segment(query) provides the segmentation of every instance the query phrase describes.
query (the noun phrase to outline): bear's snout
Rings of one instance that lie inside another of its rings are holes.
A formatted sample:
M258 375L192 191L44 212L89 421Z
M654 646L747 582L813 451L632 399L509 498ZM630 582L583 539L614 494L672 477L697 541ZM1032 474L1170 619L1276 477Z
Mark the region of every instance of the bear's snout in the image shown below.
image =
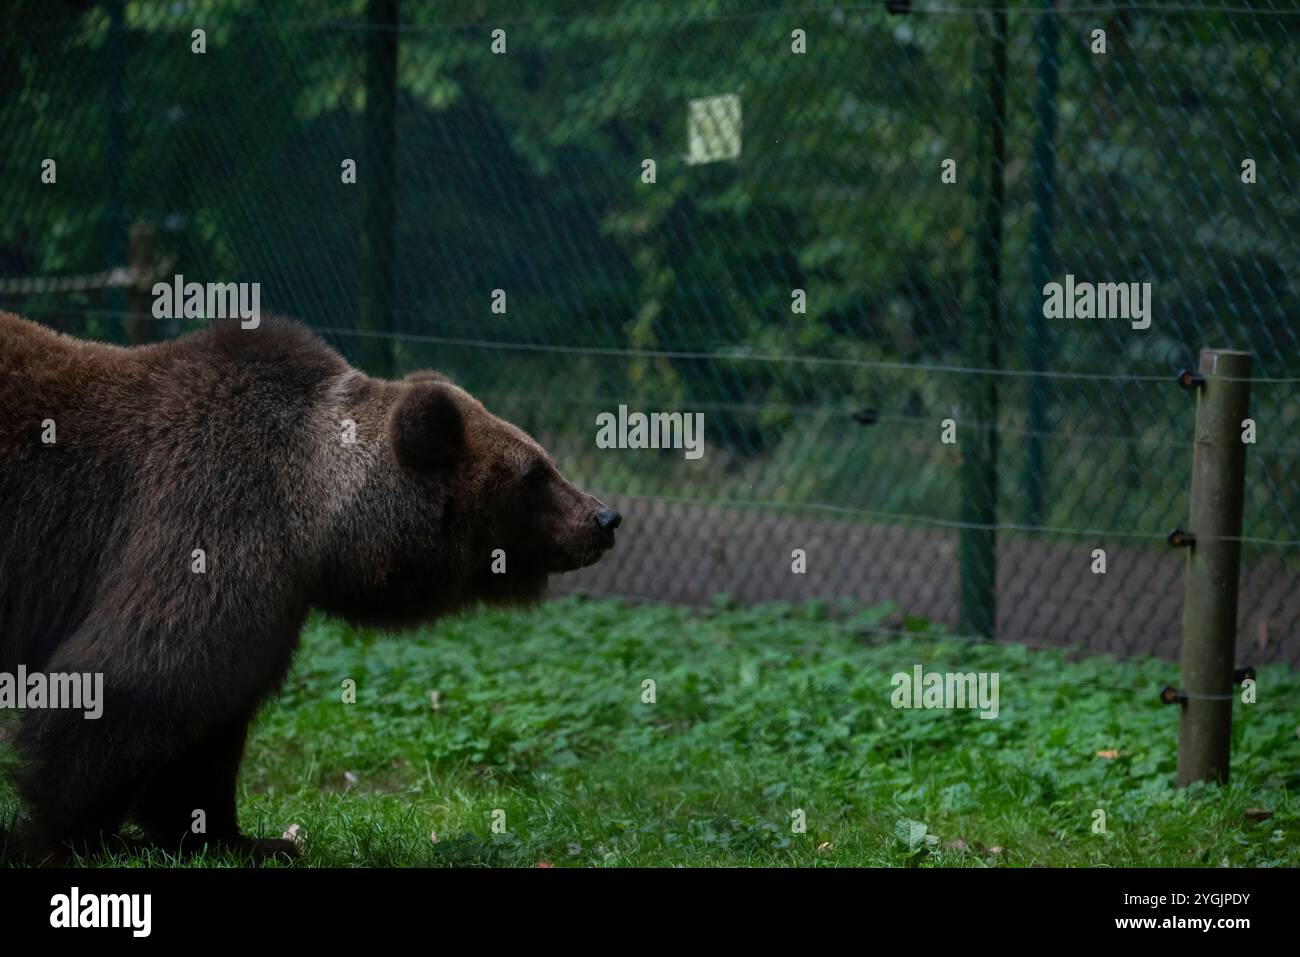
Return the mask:
M577 509L567 534L563 537L564 543L559 557L561 567L556 571L567 571L590 566L600 560L616 543L615 530L622 525L622 515L593 497L584 495L586 508Z
M620 513L602 505L595 515L594 520L598 529L599 545L596 556L592 560L593 562L606 552L614 547L616 540L615 531L622 523L622 517Z

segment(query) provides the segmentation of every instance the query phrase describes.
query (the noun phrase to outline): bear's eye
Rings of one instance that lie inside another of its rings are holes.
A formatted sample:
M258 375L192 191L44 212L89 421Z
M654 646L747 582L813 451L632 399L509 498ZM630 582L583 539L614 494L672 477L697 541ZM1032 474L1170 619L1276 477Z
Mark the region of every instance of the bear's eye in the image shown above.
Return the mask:
M535 461L527 469L524 476L523 483L526 488L533 489L539 488L544 482L547 474L545 464L539 461Z
M522 489L525 495L531 499L540 498L547 490L549 473L544 462L538 461L531 464L524 474L522 482Z

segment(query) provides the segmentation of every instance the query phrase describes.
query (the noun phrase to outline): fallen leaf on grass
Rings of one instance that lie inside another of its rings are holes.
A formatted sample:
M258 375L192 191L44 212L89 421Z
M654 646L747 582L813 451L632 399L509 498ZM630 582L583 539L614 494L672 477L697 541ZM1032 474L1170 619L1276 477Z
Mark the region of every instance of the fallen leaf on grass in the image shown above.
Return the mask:
M1245 813L1246 818L1253 821L1263 821L1271 818L1275 812L1271 810L1263 808L1256 807L1247 809Z

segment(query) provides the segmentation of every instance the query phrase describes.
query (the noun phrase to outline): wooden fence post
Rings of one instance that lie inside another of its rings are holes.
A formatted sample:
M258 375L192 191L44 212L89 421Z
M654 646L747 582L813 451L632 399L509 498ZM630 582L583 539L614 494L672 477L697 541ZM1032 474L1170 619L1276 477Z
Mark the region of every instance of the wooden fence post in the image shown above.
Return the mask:
M1186 560L1181 677L1185 698L1181 715L1176 785L1182 787L1199 780L1228 781L1241 542L1245 462L1242 422L1247 417L1252 361L1249 353L1204 348L1200 356L1200 374L1204 379L1197 393L1190 515L1191 542Z

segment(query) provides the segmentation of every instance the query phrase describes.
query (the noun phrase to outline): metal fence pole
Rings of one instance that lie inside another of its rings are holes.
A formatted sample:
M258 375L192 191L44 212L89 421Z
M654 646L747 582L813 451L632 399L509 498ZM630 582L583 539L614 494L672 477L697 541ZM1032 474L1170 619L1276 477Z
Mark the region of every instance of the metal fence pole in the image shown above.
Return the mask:
M983 81L982 108L978 110L977 151L979 166L973 187L978 198L978 225L975 254L972 263L971 302L963 321L962 342L964 361L970 367L996 369L1000 364L1002 214L1004 205L1005 115L1007 52L1007 17L1004 8L988 12L987 27L980 33L988 39L988 61L984 71L976 71L976 90ZM962 414L973 426L963 430L961 479L963 527L960 540L960 622L964 633L993 637L996 628L997 544L995 526L997 519L997 456L998 376L989 374L969 374L963 386Z
M362 365L375 375L390 376L394 367L391 334L394 330L396 231L396 82L399 34L398 0L369 0L367 8L365 99L366 166L357 175L365 185L366 207L362 254L364 258L361 327L379 334L364 341L361 348Z
M113 0L109 5L109 28L106 46L107 92L106 168L107 208L104 223L106 231L105 244L106 268L115 268L126 264L128 252L128 216L125 197L129 167L126 142L127 108L125 86L128 54L127 29L125 22L125 0ZM110 313L120 315L126 309L123 291L115 288L107 291L106 306ZM114 336L121 342L125 335L124 323L120 325L109 322Z
M1038 51L1037 92L1034 111L1036 120L1033 171L1034 216L1030 236L1030 293L1027 320L1028 332L1027 367L1034 372L1046 370L1049 334L1039 294L1051 278L1053 263L1053 244L1055 157L1054 139L1057 119L1056 100L1059 81L1058 39L1059 20L1055 11L1056 0L1042 0L1043 10L1039 19L1036 39ZM1047 380L1036 374L1029 380L1027 400L1027 433L1025 437L1025 523L1034 526L1044 525L1046 474L1044 458L1044 435L1049 432Z
M1190 528L1193 539L1186 561L1181 672L1185 699L1181 716L1176 784L1181 787L1199 780L1228 781L1242 524L1245 454L1241 423L1248 413L1252 358L1248 353L1207 349L1201 351L1200 371L1205 383L1198 389L1191 490Z

